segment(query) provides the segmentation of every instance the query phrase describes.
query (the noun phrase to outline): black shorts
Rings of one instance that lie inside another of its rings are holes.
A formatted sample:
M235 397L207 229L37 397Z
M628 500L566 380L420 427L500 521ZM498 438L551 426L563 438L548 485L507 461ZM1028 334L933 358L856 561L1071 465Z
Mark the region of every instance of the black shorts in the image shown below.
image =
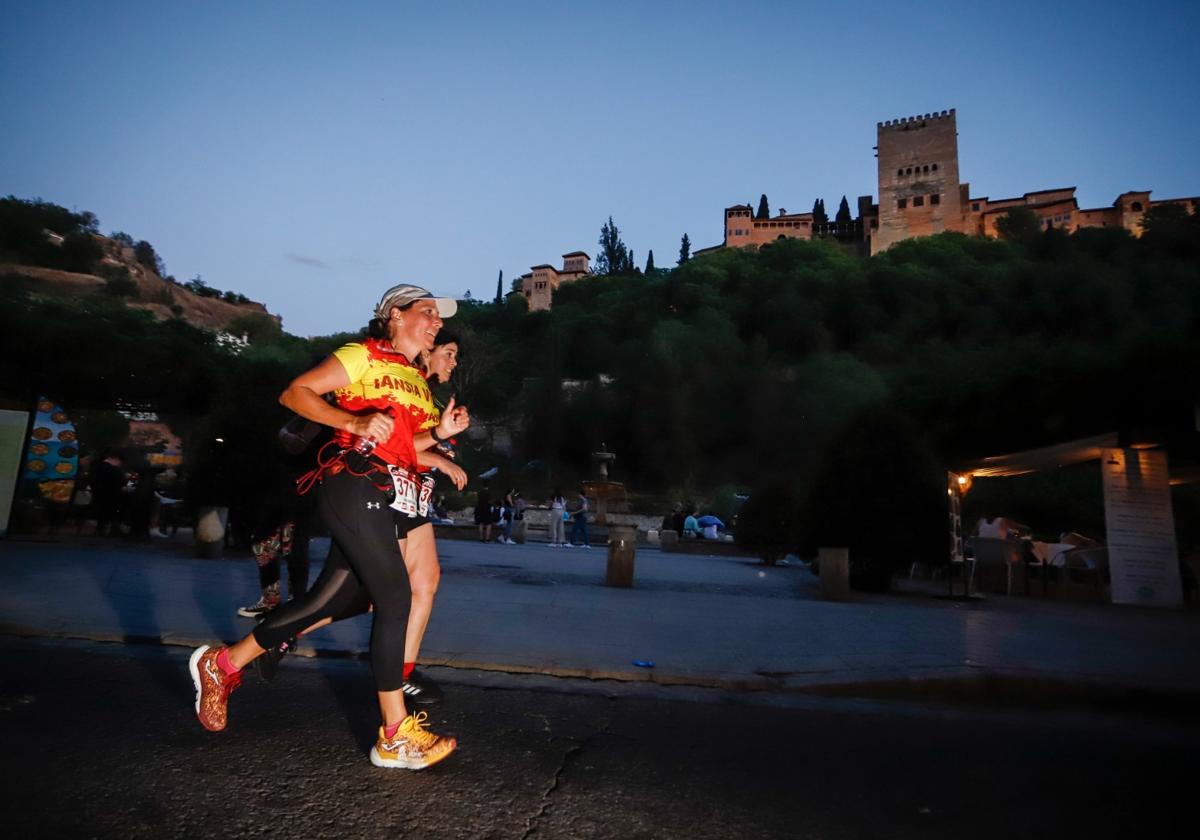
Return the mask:
M404 539L410 531L430 522L429 518L425 516L419 516L411 517L398 511L394 511L397 539Z

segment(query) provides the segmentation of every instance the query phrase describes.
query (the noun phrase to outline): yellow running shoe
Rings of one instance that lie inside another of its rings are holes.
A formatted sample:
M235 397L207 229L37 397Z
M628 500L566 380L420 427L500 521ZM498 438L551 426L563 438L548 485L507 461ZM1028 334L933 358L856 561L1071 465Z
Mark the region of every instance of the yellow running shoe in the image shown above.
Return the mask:
M418 770L432 766L448 756L457 746L456 739L436 735L426 729L425 722L428 717L424 711L414 715L410 714L403 720L394 737L390 739L386 737L384 727L380 728L377 741L370 753L371 762L374 766Z

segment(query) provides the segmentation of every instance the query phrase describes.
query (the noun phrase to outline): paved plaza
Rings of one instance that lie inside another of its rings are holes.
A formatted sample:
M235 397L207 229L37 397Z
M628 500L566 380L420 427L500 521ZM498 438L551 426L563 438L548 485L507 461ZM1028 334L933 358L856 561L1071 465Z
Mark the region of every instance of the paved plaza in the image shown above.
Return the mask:
M848 602L823 602L818 580L800 563L768 568L751 558L669 554L645 547L638 549L634 589L604 587L606 548L555 549L541 543L511 546L449 540L439 542L444 577L420 659L437 672L501 672L779 692L859 693L881 687L996 680L1031 686L1074 686L1084 691L1200 693L1200 610L1173 611L1000 596L966 602L939 598L943 584L902 580L893 594L853 596ZM89 537L0 541L0 630L10 635L189 645L239 638L253 626L234 611L257 598L257 569L247 552L216 559L196 559L183 531L176 539L137 544ZM363 655L368 647L369 618L361 617L304 637L299 652L310 655ZM323 558L328 542L314 540L313 557Z

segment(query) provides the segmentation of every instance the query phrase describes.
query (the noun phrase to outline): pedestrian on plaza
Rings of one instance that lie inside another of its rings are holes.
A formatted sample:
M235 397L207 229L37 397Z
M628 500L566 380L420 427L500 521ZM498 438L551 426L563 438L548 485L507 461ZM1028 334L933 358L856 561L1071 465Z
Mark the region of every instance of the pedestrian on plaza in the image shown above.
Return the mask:
M572 526L570 540L568 545L574 547L591 548L589 541L587 528L589 504L585 491L581 488L578 492L578 496L572 516Z
M550 506L549 527L550 547L565 547L565 523L569 515L566 510L566 501L560 489L555 488L552 495Z
M242 617L260 618L281 603L282 565L287 563L289 599L306 593L309 573L309 543L314 495L297 493L296 481L307 469L316 453L328 440L327 427L296 415L278 430L276 440L279 450L264 487L262 506L257 517L250 546L259 572L260 598L254 603L237 609Z
M695 538L700 537L700 526L697 519L698 508L690 503L684 508L689 512L683 521L682 532L682 537Z
M491 541L492 528L497 520L497 506L492 502L488 486L486 484L478 491L474 515L474 521L478 527L480 542L486 543Z
M501 524L501 534L496 540L501 543L510 545L515 544L511 537L514 524L516 520L516 500L519 494L515 489L510 489L503 499L500 518Z
M121 536L121 506L126 479L121 456L113 450L104 450L90 467L88 480L92 493L92 503L96 518L96 535Z
M321 364L293 380L279 400L299 415L335 429L335 438L320 456L310 479L320 483L317 507L333 539L323 572L308 593L270 612L250 635L230 647L201 646L191 655L189 666L196 689L196 712L203 726L216 732L226 727L228 697L241 682L241 669L271 648L323 621L362 611L363 602L374 604L371 638L371 659L382 723L369 757L376 766L421 769L442 760L456 748L455 740L428 732L425 712L413 716L406 711L403 684L405 637L411 603L409 576L397 539L397 511L423 520L428 505L420 491L417 453L466 430L470 414L451 399L436 426L427 427L435 409L426 381L412 362L423 349L430 349L444 318L455 314L456 303L409 284L386 291L369 326L369 339L344 345ZM326 404L321 395L333 392L336 405Z

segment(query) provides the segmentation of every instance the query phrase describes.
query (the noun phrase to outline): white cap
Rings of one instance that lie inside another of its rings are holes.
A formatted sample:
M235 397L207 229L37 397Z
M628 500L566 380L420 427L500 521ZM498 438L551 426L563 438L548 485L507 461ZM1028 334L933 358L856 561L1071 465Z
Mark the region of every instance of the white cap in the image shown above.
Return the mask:
M385 292L376 308L375 314L377 318L385 320L389 317L390 311L393 307L404 307L418 300L431 300L435 302L440 317L444 319L452 317L457 312L457 301L447 298L437 298L429 291L419 286L408 284L401 284L393 287Z

